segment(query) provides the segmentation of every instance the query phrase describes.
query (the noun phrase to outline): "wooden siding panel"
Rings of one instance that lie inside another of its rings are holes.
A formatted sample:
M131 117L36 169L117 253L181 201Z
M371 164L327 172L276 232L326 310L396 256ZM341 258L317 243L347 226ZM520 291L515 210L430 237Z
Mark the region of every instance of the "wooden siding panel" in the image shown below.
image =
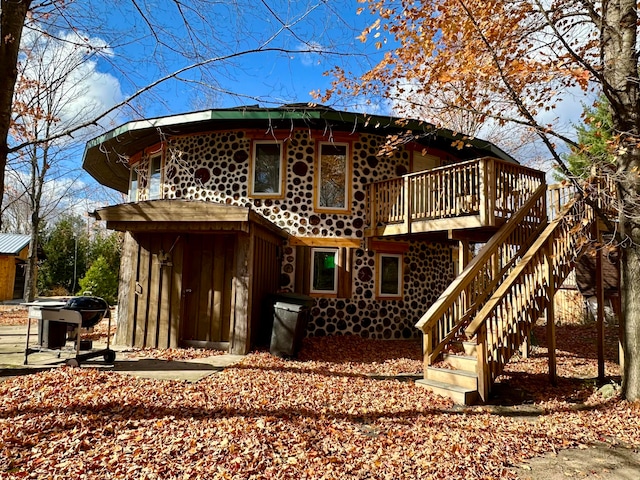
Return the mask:
M210 309L211 313L210 318L210 341L217 342L222 341L221 335L223 320L222 316L222 300L225 287L224 281L225 277L225 259L224 257L225 249L224 249L226 237L214 237L215 241L213 245L213 260L212 283L212 304Z
M171 314L169 340L169 347L174 348L178 347L181 333L180 329L181 325L183 294L182 290L183 286L184 256L184 237L181 236L176 239L175 245L173 246L172 261L173 265L171 275L172 282L171 283L170 310Z
M251 293L251 279L253 272L253 249L254 239L253 235L243 235L238 235L235 268L235 274L232 297L233 304L232 309L233 315L232 317L230 353L239 354L244 354L248 353L250 346L250 325L249 321L251 314L251 307L250 303Z
M160 295L159 306L159 313L157 337L157 344L158 348L166 348L170 347L171 306L172 276L173 265L172 256L173 252L172 247L175 243L178 237L175 235L162 235L161 248L158 254L158 258L160 273L159 279L160 283L159 288Z
M0 256L0 301L9 300L13 299L13 294L15 275L15 268L16 263L13 256Z
M195 340L214 341L211 337L210 333L212 292L213 253L211 245L207 245L205 239L209 239L209 237L199 237L197 244L201 255L200 259L201 265L199 286L197 284L198 292L196 314L196 318L189 320L197 323ZM192 264L197 272L198 259L194 258Z
M145 346L153 348L158 347L158 331L160 316L160 306L161 298L160 293L161 285L160 278L161 280L160 261L158 255L162 245L162 236L155 235L151 237L150 250L150 262L149 267L150 269L148 295L147 326L145 334Z
M116 344L129 345L133 345L133 340L135 325L135 286L137 279L139 248L137 243L131 233L125 233L119 276L118 311L116 338Z
M222 323L221 338L223 342L230 342L230 332L232 293L232 289L235 267L235 237L230 239L225 243L224 256L225 261L224 272L224 284L222 310Z
M270 310L266 308L266 301L269 295L277 292L279 288L280 276L280 250L282 243L280 238L262 229L255 229L254 262L252 281L252 299L251 340L253 345L269 342L272 320L267 317L271 315Z
M144 348L145 344L148 319L149 296L150 266L151 257L150 250L150 235L140 235L138 239L140 251L139 256L138 278L135 285L136 295L136 304L134 342L133 343L135 347Z

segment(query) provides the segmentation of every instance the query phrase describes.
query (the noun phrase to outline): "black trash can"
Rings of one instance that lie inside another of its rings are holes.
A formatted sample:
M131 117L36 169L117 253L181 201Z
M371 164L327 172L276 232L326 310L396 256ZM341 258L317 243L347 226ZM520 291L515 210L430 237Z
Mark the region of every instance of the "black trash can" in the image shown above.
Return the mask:
M305 295L293 294L278 294L273 297L274 302L273 307L273 324L271 336L270 353L276 356L288 358L295 357L300 349L302 341L305 336L311 309L314 303L314 298Z

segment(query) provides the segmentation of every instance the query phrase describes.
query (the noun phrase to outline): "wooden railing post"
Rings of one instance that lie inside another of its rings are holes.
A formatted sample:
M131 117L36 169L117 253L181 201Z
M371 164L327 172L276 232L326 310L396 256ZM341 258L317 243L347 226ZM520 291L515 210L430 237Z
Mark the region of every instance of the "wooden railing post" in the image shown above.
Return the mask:
M369 217L368 219L370 228L376 229L377 225L377 213L376 184L373 183L369 185L369 199L368 203L369 207Z
M490 382L489 381L490 367L488 363L487 328L485 323L477 332L477 346L476 344L477 363L478 393L483 403L486 403L488 399Z
M411 233L411 213L412 205L413 191L411 183L411 180L409 176L405 176L403 184L404 192L404 204L403 206L405 219L404 220L406 232L407 234Z
M544 257L547 288L547 296L548 302L546 310L546 331L548 351L548 356L549 376L550 382L553 386L557 385L556 341L555 318L554 297L555 299L555 283L552 254L553 256L553 235L549 240L545 247Z
M592 222L596 240L596 288L597 310L597 344L598 366L598 381L600 384L604 383L605 377L605 359L604 338L605 334L604 325L604 306L605 298L604 294L603 273L602 235L600 231L597 218Z

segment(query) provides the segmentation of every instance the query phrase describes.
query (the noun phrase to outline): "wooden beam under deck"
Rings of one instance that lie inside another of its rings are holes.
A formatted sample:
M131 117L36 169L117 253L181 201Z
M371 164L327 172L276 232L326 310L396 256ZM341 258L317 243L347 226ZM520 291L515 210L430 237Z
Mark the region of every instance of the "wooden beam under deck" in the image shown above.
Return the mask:
M433 219L412 220L410 224L410 228L408 228L406 223L385 225L367 229L364 236L373 237L393 236L409 234L426 233L430 232L473 229L485 227L482 223L479 215L466 215L468 216Z

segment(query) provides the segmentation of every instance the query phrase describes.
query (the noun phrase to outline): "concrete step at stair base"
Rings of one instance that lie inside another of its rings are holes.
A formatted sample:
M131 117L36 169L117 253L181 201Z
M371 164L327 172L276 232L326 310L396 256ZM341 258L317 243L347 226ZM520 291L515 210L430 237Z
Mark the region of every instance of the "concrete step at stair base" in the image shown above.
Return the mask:
M429 366L425 371L425 379L432 380L474 390L477 390L477 375L476 373L463 370L457 370L447 369Z
M415 384L424 388L434 393L451 399L454 403L464 405L472 405L476 403L478 398L478 391L429 379L421 379L416 381Z
M443 354L443 362L447 364L457 370L462 370L474 373L477 373L477 357L473 356L465 356L459 355Z

